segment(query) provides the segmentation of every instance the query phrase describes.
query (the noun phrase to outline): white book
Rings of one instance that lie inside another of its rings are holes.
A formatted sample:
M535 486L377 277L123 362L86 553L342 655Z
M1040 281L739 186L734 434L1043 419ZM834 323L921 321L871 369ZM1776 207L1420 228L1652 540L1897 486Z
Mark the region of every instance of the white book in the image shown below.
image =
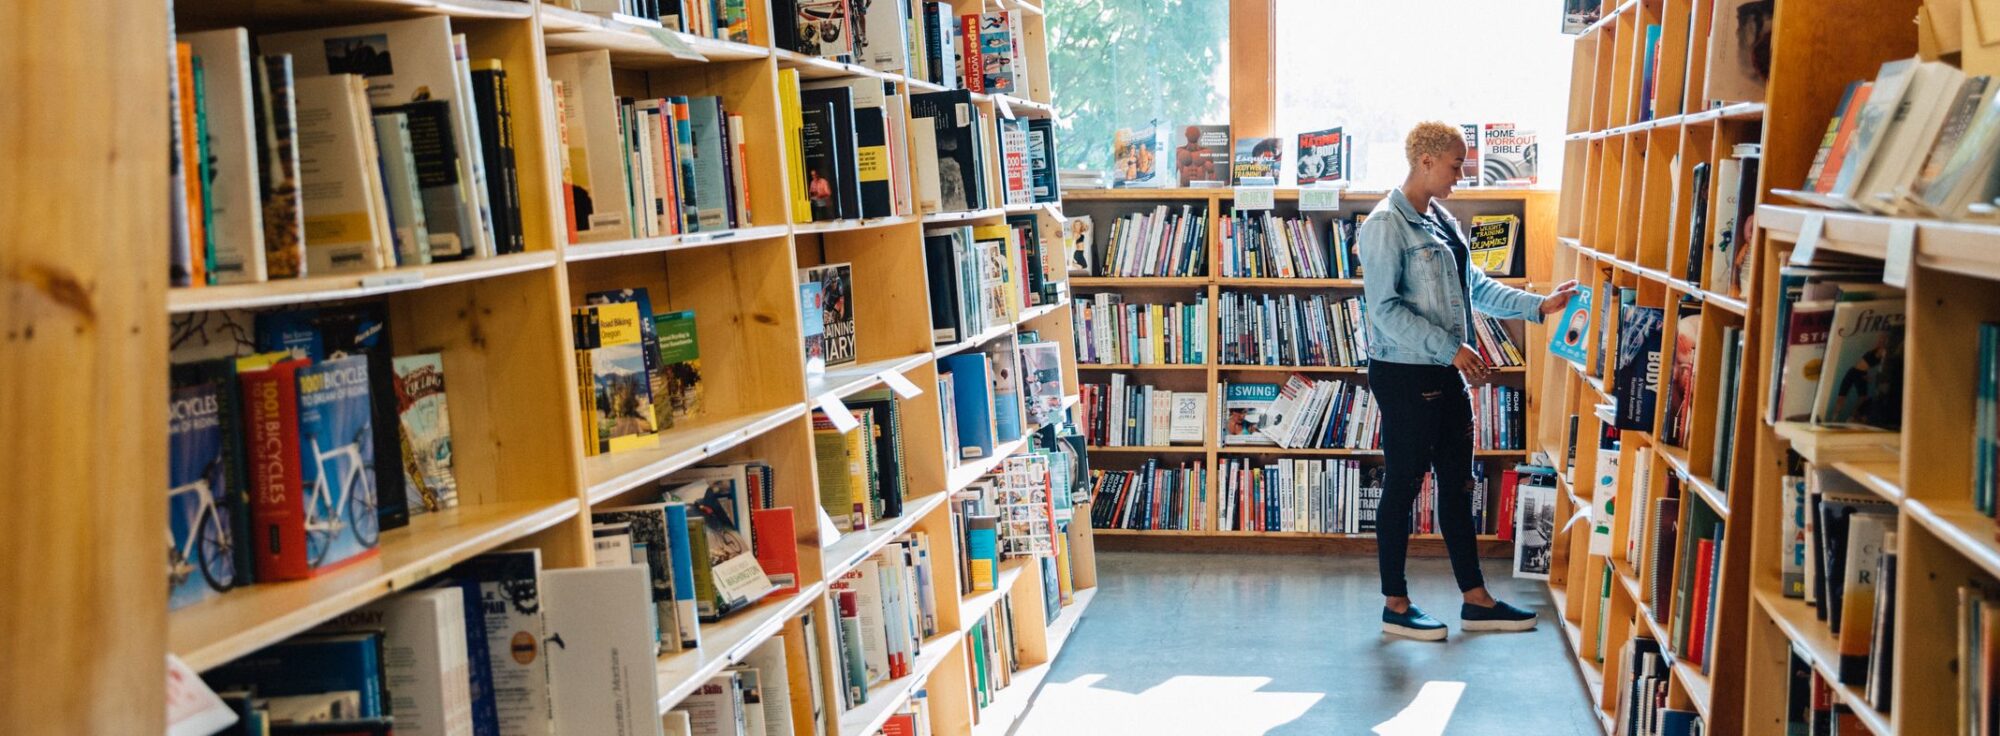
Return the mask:
M454 111L463 110L456 118L468 147L471 173L469 191L478 216L479 228L475 228L475 257L486 258L494 256L496 249L493 204L489 199L487 180L487 166L483 159L482 135L474 115L469 48L466 35L454 33L451 37L460 104L454 105Z
M888 680L889 666L883 603L883 593L878 560L870 558L842 576L834 585L829 586L830 590L853 590L857 595L856 603L861 625L861 644L866 672L866 682L863 687L872 687Z
M1876 162L1876 154L1882 146L1909 89L1919 64L1916 58L1910 58L1883 63L1867 101L1856 117L1856 127L1850 140L1850 149L1829 195L1840 200L1851 201L1859 194L1860 186Z
M329 634L380 630L383 634L383 667L397 734L413 736L469 736L474 732L466 632L464 593L456 587L405 592L348 612L317 628Z
M1939 62L1926 62L1918 66L1903 105L1897 108L1874 163L1854 194L1855 204L1878 213L1892 213L1899 202L1890 195L1908 187L1923 164L1923 155L1937 135L1966 75L1955 67Z
M794 722L789 672L784 638L774 635L754 648L743 660L743 667L757 670L760 674L763 731L747 736L794 736Z
M693 733L689 715L686 711L674 710L664 715L663 719L664 736L692 736Z
M393 268L396 264L396 239L392 226L388 200L388 193L382 159L382 150L375 132L373 117L366 100L365 83L354 88L352 108L355 128L361 132L366 178L366 191L369 198L374 230L375 258L380 268Z
M1147 446L1165 446L1171 433L1171 426L1174 397L1178 394L1162 389L1153 389L1149 388L1149 405L1147 409L1149 426L1147 434Z
M672 710L685 714L691 736L744 736L743 706L737 672L723 671L699 686Z
M900 558L900 546L891 544L877 553L875 557L879 564L880 583L883 593L884 622L886 641L891 665L890 670L891 676L899 676L909 664L914 650L911 639L912 631L909 625L908 604L904 586L908 576Z
M888 126L888 143L890 158L890 172L893 212L899 216L907 216L916 214L911 169L912 133L904 112L907 108L901 95L886 95L885 100L886 118Z
M910 119L907 130L911 154L916 204L925 214L942 211L942 191L936 144L936 132L928 117Z
M383 266L380 256L387 244L378 241L386 216L377 209L381 201L379 190L370 190L378 171L376 159L370 155L373 126L360 123L367 119L365 99L359 97L366 84L359 75L341 74L298 78L294 83L299 125L298 146L302 176L302 205L306 226L307 272L319 274L380 270Z
M862 31L854 56L859 64L878 71L901 74L907 67L908 30L904 20L909 3L878 1L857 7L866 7L864 16L855 23Z
M431 262L428 231L421 200L421 192L407 114L403 112L375 113L373 120L377 145L381 156L383 174L397 265L423 265Z
M209 225L214 245L214 259L208 274L217 285L266 281L259 162L253 112L252 77L249 40L245 28L231 28L178 35L178 40L189 44L202 65L210 158L214 173L206 199L213 215Z
M1710 251L1705 265L1708 272L1705 277L1707 288L1720 288L1723 271L1727 268L1728 256L1738 245L1733 243L1740 209L1739 190L1742 171L1742 160L1732 157L1717 159L1714 180L1715 206L1710 216L1712 226L1708 241Z
M484 187L478 139L470 105L469 66L462 66L455 49L449 20L444 15L396 21L264 35L257 40L261 54L292 54L298 78L344 72L366 75L369 104L374 107L393 107L425 99L449 102L454 146L459 169L458 206L460 223L487 223L479 208ZM480 237L482 227L467 227L467 237ZM481 251L491 251L490 236Z
M593 51L550 55L547 60L549 77L563 82L569 95L567 110L571 142L572 173L579 210L587 200L591 211L584 227L579 228L578 239L586 242L621 239L629 236L623 203L628 195L619 133L618 98L613 88L609 51Z
M548 667L556 692L553 703L555 733L615 736L660 735L658 679L650 575L644 567L630 566L557 569L543 573L542 596L548 641Z
M1203 420L1206 410L1206 394L1199 392L1177 392L1172 395L1172 410L1171 427L1168 440L1172 443L1189 443L1200 444L1203 440L1204 427Z
M636 101L628 118L633 123L632 136L637 149L633 172L639 189L637 222L641 225L643 235L650 237L662 235L668 232L663 221L665 215L663 206L665 186L661 176L664 171L659 109L659 99Z
M728 669L737 675L738 690L742 705L742 736L758 736L766 732L765 705L766 694L762 686L763 672L755 668L738 665Z

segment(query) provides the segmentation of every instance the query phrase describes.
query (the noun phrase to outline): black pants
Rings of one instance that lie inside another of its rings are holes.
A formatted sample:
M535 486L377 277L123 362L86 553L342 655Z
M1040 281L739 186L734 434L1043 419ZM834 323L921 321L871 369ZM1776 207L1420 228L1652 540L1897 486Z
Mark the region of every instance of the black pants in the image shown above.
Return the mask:
M1371 361L1367 377L1381 413L1380 436L1386 467L1376 526L1382 593L1388 597L1407 597L1406 557L1414 505L1426 470L1435 472L1438 520L1460 590L1465 591L1484 586L1471 510L1471 464L1473 460L1473 416L1469 397L1462 376L1452 366L1418 365Z

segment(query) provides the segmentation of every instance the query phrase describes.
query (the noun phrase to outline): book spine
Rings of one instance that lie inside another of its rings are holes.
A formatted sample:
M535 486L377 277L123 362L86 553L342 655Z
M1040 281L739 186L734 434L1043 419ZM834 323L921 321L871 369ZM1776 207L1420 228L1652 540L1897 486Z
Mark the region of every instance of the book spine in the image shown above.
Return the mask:
M985 65L981 45L980 22L982 17L978 14L967 14L960 17L958 46L961 59L960 74L963 88L975 94L985 93L986 89L984 69Z
M256 575L263 580L293 580L309 576L301 495L303 489L295 365L281 364L266 370L244 374L240 380L244 398L244 417Z

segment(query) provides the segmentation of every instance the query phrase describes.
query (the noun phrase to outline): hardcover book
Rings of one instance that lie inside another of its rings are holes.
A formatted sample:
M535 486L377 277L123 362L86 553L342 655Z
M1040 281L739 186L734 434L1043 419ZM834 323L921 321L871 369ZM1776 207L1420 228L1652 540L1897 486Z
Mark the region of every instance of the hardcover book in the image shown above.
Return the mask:
M1902 414L1904 321L1905 300L1900 298L1868 301L1845 301L1835 304L1811 418L1814 424L1843 427L1869 427L1890 430L1899 429Z
M442 356L437 352L393 358L394 388L398 411L407 504L412 515L452 508L458 505L457 487L452 465L452 438L446 394Z
M376 445L371 422L369 362L366 356L356 355L319 362L298 371L298 409L303 471L305 554L313 575L374 554L382 526L377 510L377 488L375 480Z
M1617 402L1616 423L1619 428L1644 432L1651 431L1657 398L1664 313L1663 309L1633 305L1623 307L1616 349L1617 353L1613 391Z
M226 382L202 382L175 388L169 398L169 528L171 536L169 552L170 611L225 593L237 582L237 546L249 543L236 537L236 501L226 446L242 439L225 434L224 407L235 408L235 402L225 403Z
M922 166L934 160L938 171L940 212L960 212L987 207L984 187L980 185L982 168L977 150L979 138L976 132L981 114L967 91L961 89L910 95L910 114L913 120L929 119L934 145L931 151L916 150L913 155ZM922 123L913 123L913 129L927 127Z
M855 325L852 297L853 293L852 266L847 263L834 263L803 269L800 276L802 282L818 283L823 329L823 346L825 365L829 367L850 364L856 362Z
M1538 157L1535 133L1518 129L1514 123L1487 123L1484 128L1481 148L1482 186L1533 186L1538 183Z
M1346 181L1352 178L1351 163L1351 141L1340 126L1324 130L1301 133L1297 135L1297 182L1299 186L1307 186L1324 182Z
M984 353L972 352L949 356L939 361L941 371L951 374L954 400L951 412L954 417L958 440L956 451L960 460L975 460L991 456L997 443L989 360Z
M1187 125L1182 132L1182 143L1176 150L1176 169L1179 184L1189 187L1214 187L1227 186L1230 181L1231 143L1229 125Z
M256 313L255 322L257 343L262 350L284 350L313 361L322 361L342 355L366 355L367 361L370 402L373 434L373 457L384 460L372 468L382 529L394 529L409 523L399 434L389 430L400 426L400 414L396 398L394 359L391 352L393 342L387 304L379 300L319 308Z
M1275 185L1282 167L1282 152L1280 139L1268 137L1258 138L1238 138L1235 142L1233 165L1234 183L1238 185Z

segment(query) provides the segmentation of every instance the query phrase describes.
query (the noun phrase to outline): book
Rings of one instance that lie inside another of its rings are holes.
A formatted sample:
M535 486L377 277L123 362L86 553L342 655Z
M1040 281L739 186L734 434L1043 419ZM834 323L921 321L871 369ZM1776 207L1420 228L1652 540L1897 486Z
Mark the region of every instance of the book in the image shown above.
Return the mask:
M851 77L844 79L807 82L801 84L802 103L809 109L825 110L816 106L832 103L831 118L827 121L835 140L829 156L817 156L810 160L815 168L830 163L835 206L840 218L873 218L893 215L889 136L886 111L887 100L879 83L868 78ZM819 152L827 153L824 141L811 141L808 146ZM837 93L841 89L847 90L845 95Z
M456 565L444 572L445 579L457 581L476 592L498 722L500 736L520 736L545 732L552 717L551 690L546 661L544 612L541 594L542 567L539 549L488 552Z
M1700 333L1701 304L1688 300L1684 300L1678 304L1669 370L1666 377L1665 406L1660 428L1661 440L1666 444L1685 448L1691 437L1689 425L1694 411L1693 400L1698 359L1697 351Z
M1231 142L1229 125L1189 125L1182 128L1181 145L1175 149L1176 174L1179 184L1189 187L1225 186L1230 182Z
M212 172L203 185L209 189L202 198L209 211L206 235L213 245L206 271L209 284L260 282L267 280L262 199L262 160L258 154L260 140L254 123L253 70L248 34L244 28L228 28L178 35L177 40L188 45L193 59L201 64L208 154L202 163Z
M957 436L956 457L961 460L983 459L991 456L1000 440L996 420L995 399L992 392L992 367L985 353L973 352L953 355L939 360L940 371L953 375L953 401L949 412L954 419ZM955 448L947 447L949 453Z
M688 527L693 545L697 610L702 620L714 620L761 600L775 589L757 561L752 543L754 533L741 468L696 468L676 473L662 482L663 501L685 505L688 513Z
M1020 342L1018 346L1021 379L1027 424L1038 426L1060 421L1067 394L1063 379L1061 343L1052 342Z
M238 546L247 548L249 540L237 537L240 475L232 465L229 446L241 438L231 433L225 411L238 406L226 396L234 381L203 381L175 387L170 394L168 440L169 471L168 512L170 537L169 562L169 610L182 608L228 591L237 583Z
M1535 186L1538 182L1538 156L1535 133L1518 129L1515 123L1486 123L1483 130L1480 156L1482 169L1481 186Z
M374 555L382 526L377 510L377 487L374 474L376 445L371 424L369 359L360 354L302 366L297 372L298 392L297 400L303 488L310 489L303 498L304 557L311 575L318 575Z
M497 59L482 59L471 62L471 103L481 142L481 155L487 170L485 194L490 205L495 254L519 253L525 250L525 236L521 222L521 199L515 175L515 148L508 78L502 62Z
M1651 431L1658 390L1664 310L1652 307L1626 306L1620 309L1620 323L1617 339L1617 359L1613 384L1610 388L1616 401L1616 423L1619 428L1643 431Z
M1340 126L1318 131L1298 133L1296 150L1297 184L1303 186L1349 180L1353 177L1351 155L1351 141Z
M792 25L794 31L790 38L794 43L792 50L810 56L838 59L851 58L855 52L855 42L852 31L855 26L850 16L850 0L796 0L796 17Z
M375 138L367 105L366 82L359 74L320 75L296 78L293 87L298 113L298 148L301 165L307 268L313 275L378 270L390 265L383 255L393 252L393 239L389 232L386 196L380 184Z
M852 299L853 291L852 265L847 263L833 263L801 269L800 280L817 282L823 326L823 352L827 367L851 364L856 361L855 322Z
M1480 164L1480 139L1481 125L1474 123L1462 123L1458 125L1465 145L1466 154L1456 186L1461 187L1471 187L1480 185L1482 171Z
M977 16L978 73L982 78L978 91L990 94L1016 94L1026 86L1027 68L1023 60L1022 22L1019 11L986 11ZM972 39L968 37L966 45L971 46Z
M447 403L442 354L427 353L393 358L394 390L399 419L398 426L403 461L404 489L410 514L415 515L452 508L458 505L457 484L452 465L452 435Z
M338 692L350 693L353 709L342 712L345 718L378 718L390 714L390 696L384 671L383 634L378 631L356 633L310 634L289 639L206 671L202 677L211 686L223 690L250 689L267 698Z
M1593 305L1593 290L1591 286L1579 284L1574 295L1565 306L1561 316L1555 323L1549 348L1550 353L1580 366L1586 363L1593 332L1592 321L1597 312Z
M1139 128L1121 128L1114 134L1112 160L1113 164L1112 187L1117 188L1142 188L1165 186L1164 178L1159 170L1161 153L1165 148L1165 131L1157 124Z
M740 672L725 670L697 686L672 711L685 714L694 734L740 735L746 733L745 710Z
M1236 185L1262 185L1271 186L1276 184L1278 175L1282 168L1282 153L1280 139L1267 137L1253 138L1239 138L1235 142L1233 165L1233 180Z
M651 618L658 652L671 652L698 646L699 636L692 596L688 596L689 605L684 609L677 588L692 585L692 581L676 577L672 534L674 529L665 502L598 509L592 513L593 524L624 525L629 552L623 555L628 561L634 558L647 570L651 600L654 612Z
M1275 444L1264 431L1283 419L1271 412L1279 395L1279 385L1264 383L1226 383L1223 387L1223 417L1221 423L1222 445L1270 445Z
M303 275L305 264L303 211L300 188L301 174L297 143L296 101L293 92L294 75L289 54L259 55L253 62L256 86L252 89L257 119L257 148L260 170L258 181L264 244L263 258L266 275L270 278L294 278Z
M934 164L939 184L938 211L961 212L986 208L988 203L980 172L985 171L977 149L981 139L977 132L982 123L981 113L973 103L968 90L958 89L909 95L913 133L927 126L918 120L928 119L933 146L930 150L917 149L913 144L913 156L921 170Z
M650 446L657 430L639 305L634 301L583 306L573 310L579 377L588 388L585 411L592 419L586 431L586 444L594 455Z
M1833 306L1832 318L1811 417L1813 424L1849 427L1870 427L1893 430L1901 426L1905 300L1897 298L1865 301L1842 301Z
M1539 479L1546 476L1535 475L1535 482L1524 481L1516 487L1516 504L1514 514L1514 552L1513 575L1518 578L1547 580L1554 560L1552 555L1557 522L1555 518L1557 490L1553 484Z
M658 346L661 372L665 378L665 398L655 397L663 410L656 413L669 414L674 421L685 421L703 415L703 392L696 310L655 313L652 318Z
M367 301L334 306L257 313L254 320L258 350L283 350L314 361L323 361L342 354L366 356L371 428L383 428L373 432L372 457L386 460L371 467L377 496L375 502L383 529L397 528L408 524L404 471L400 462L386 462L387 458L403 458L399 434L388 429L400 426L400 409L396 397L392 323L385 302Z
M1476 215L1471 219L1469 231L1469 261L1472 266L1479 268L1488 275L1503 276L1512 272L1519 233L1520 221L1516 215Z
M546 633L552 643L547 652L547 677L561 687L560 696L552 699L552 726L555 732L635 736L659 733L655 720L659 705L655 626L647 604L651 597L647 570L640 566L555 569L544 572L541 583Z
M1206 414L1206 395L1199 392L1175 392L1171 394L1172 415L1168 442L1175 444L1201 444L1204 439L1204 418Z
M390 708L398 729L409 733L471 736L474 732L474 711L470 687L472 664L468 655L466 611L459 588L407 591L340 615L313 630L318 634L363 634L380 631L382 638L382 667Z

